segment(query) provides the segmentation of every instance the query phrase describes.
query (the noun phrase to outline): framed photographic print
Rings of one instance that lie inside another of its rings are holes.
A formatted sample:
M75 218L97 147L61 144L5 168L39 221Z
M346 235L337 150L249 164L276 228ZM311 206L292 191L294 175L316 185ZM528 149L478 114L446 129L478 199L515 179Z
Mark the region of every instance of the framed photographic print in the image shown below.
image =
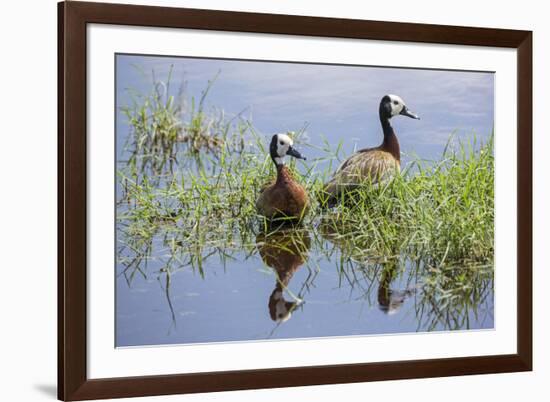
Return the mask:
M532 32L524 31L95 3L59 2L59 378L59 399L75 400L521 371L532 369Z

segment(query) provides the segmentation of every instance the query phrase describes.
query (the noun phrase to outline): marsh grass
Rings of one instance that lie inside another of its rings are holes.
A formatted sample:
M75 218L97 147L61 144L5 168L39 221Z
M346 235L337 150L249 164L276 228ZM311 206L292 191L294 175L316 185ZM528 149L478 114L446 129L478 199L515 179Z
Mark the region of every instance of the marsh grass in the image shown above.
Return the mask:
M470 263L486 263L491 261L493 253L494 185L492 145L492 140L475 151L475 145L459 143L456 149L447 148L439 162L431 164L416 161L408 168L415 173L406 173L381 186L372 186L369 182L352 192L346 194L341 206L333 212L323 215L321 221L321 231L334 240L346 243L353 238L354 247L360 248L364 254L375 256L397 256L403 253L413 259L424 258L433 265L446 265Z
M468 311L491 295L493 274L494 168L492 140L480 145L474 140L464 143L451 139L438 162L412 161L398 177L378 187L367 183L347 195L335 209L322 208L318 201L323 198L323 185L343 157L341 144L333 148L324 140L321 146L308 144L305 126L292 135L298 147L306 151L310 146L323 156L307 163L291 160L289 166L294 175L306 188L312 202L310 211L296 231L312 232L312 250L326 260L332 261L341 281L370 297L378 284L407 272L410 282L422 288L422 297L416 306L418 316L433 321L425 324L431 328L442 322L449 327L460 328L468 318ZM258 249L257 239L260 232L264 241L278 230L256 214L255 204L259 189L275 176L275 169L266 149L269 136L258 132L249 121L241 116L228 116L221 111L206 110L205 100L214 80L210 81L199 100L187 99L183 88L176 96L170 95L170 75L166 82L154 81L150 95L134 95L132 106L121 108L130 128L129 139L121 153L128 157L118 165L117 257L124 276L130 282L136 274L147 277L147 263L152 259L161 260L163 265L157 276L166 275L166 287L170 276L183 269L192 269L204 276L208 260L216 259L222 264L254 255ZM314 270L322 269L315 258L307 263Z
M208 114L205 110L205 101L218 76L209 81L199 99L192 98L187 99L185 95L185 84L181 86L175 94L171 93L172 66L165 81L157 80L153 71L152 89L148 94L142 94L130 89L127 92L130 98L130 105L122 106L121 111L126 119L131 132L127 137L128 141L124 145L124 149L128 151L126 164L133 169L134 175L147 173L151 176L160 176L174 172L174 166L180 163L184 164L191 157L196 163L206 157L217 159L220 154L220 149L225 145L230 129L244 134L248 126L236 116L237 125L235 119L227 120L223 112L211 110ZM184 159L178 157L183 151L188 158ZM230 134L232 139L238 139L234 135Z

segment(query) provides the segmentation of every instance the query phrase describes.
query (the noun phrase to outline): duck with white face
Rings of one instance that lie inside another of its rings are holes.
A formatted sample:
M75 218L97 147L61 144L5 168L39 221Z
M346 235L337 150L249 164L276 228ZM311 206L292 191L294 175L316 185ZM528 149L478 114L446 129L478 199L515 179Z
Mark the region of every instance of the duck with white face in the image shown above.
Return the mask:
M292 139L286 134L275 134L272 138L270 145L270 155L276 165L285 165L285 156L288 155L300 159L306 160L306 158L297 151L293 146L294 144Z
M379 107L379 117L383 132L383 142L379 147L362 149L358 151L343 162L333 175L331 179L325 186L324 193L321 198L321 204L330 207L335 205L343 192L355 189L362 184L369 183L373 185L387 181L400 171L400 148L398 140L390 121L393 117L404 116L415 119L421 119L411 111L399 96L389 94L382 97Z
M271 157L276 167L277 175L276 180L260 189L260 194L257 200L256 205L258 213L269 219L283 218L293 220L301 220L305 215L309 206L309 198L303 186L295 180L291 173L285 164L285 159L286 155L296 158L305 160L306 158L298 151L293 146L293 140L286 134L275 134L271 140L269 148Z
M417 114L411 112L405 104L402 98L396 95L389 94L383 97L380 104L380 108L385 110L380 112L381 120L383 116L384 117L389 120L390 118L395 116L400 115L406 116L415 119L420 119Z

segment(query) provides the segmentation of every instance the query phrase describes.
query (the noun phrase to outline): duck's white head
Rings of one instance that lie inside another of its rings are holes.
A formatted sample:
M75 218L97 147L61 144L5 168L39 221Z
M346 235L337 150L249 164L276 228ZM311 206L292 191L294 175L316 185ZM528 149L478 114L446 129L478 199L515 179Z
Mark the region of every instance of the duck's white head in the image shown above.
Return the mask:
M285 156L288 155L301 159L305 160L306 158L293 148L293 140L286 134L281 133L273 135L270 145L270 155L272 158L276 165L283 165Z
M403 115L412 118L416 119L420 119L416 114L410 111L401 97L392 94L388 94L383 97L380 104L380 113L381 117L390 118L399 115Z

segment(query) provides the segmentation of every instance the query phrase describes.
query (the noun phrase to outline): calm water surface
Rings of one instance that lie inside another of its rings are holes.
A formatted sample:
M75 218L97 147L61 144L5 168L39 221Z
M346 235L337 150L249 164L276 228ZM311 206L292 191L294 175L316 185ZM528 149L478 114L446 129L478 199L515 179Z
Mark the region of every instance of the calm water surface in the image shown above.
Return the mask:
M277 235L267 239L259 238L256 249L250 254L238 252L222 260L217 255L208 259L200 272L188 265L168 276L163 270L170 258L166 250L157 252L153 259L148 261L144 275L137 273L130 280L131 272L124 273L124 264L117 266L116 296L117 300L116 345L121 346L214 342L351 335L382 334L461 329L493 329L493 305L492 280L482 285L478 300L461 300L459 306L439 310L439 298L434 299L423 291L422 282L415 276L413 263L391 266L359 263L343 255L335 245L323 238L313 239L307 230L290 230L282 233L284 246L280 248L281 240ZM308 245L293 248L292 242Z

